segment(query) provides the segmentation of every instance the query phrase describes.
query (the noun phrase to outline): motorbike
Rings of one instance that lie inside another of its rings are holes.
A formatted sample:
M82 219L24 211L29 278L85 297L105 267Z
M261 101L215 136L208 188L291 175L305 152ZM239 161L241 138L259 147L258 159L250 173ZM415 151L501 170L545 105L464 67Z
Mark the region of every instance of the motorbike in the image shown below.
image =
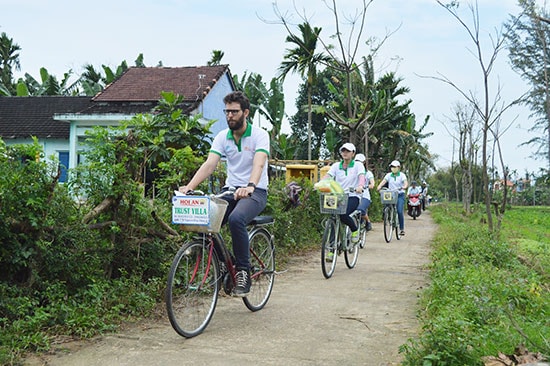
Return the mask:
M422 211L421 206L420 194L411 194L408 196L408 200L407 205L408 209L407 214L415 220L416 220L416 218L420 216Z

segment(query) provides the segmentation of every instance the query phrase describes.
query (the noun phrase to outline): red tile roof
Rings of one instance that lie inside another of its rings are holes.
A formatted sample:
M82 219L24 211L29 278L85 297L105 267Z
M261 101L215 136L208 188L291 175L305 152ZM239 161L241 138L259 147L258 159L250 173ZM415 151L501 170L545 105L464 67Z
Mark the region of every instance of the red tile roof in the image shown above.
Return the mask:
M220 65L218 66L176 67L131 67L115 81L107 86L105 89L93 98L93 102L111 102L122 101L129 102L158 101L161 97L161 91L173 92L184 97L184 102L194 102L202 100L211 89L216 82L229 70L228 65ZM136 88L137 84L142 87Z

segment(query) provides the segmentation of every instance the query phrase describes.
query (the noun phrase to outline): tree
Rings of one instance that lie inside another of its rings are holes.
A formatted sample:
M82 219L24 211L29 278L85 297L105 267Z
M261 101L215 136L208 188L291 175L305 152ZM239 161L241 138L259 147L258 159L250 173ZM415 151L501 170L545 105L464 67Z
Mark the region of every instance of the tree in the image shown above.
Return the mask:
M312 28L308 21L298 26L301 34L301 38L293 33L285 19L281 17L283 23L289 34L286 39L286 42L295 44L297 48L291 49L287 49L287 53L284 56L284 60L279 68L280 77L283 81L289 73L298 72L302 78L306 76L306 80L308 100L307 102L308 108L308 160L312 159L311 150L311 140L312 130L311 126L312 120L312 111L311 90L316 80L317 68L317 64L321 62L328 62L328 58L321 54L316 54L317 42L322 29L318 27Z
M546 166L550 171L550 75L549 71L550 65L550 25L548 21L549 13L543 8L538 7L535 0L519 0L519 5L523 8L523 12L518 16L512 16L506 24L509 56L512 67L519 75L531 85L531 89L524 102L531 110L531 116L536 118L535 122L529 131L538 132L536 136L523 144L539 146L533 157L546 160Z
M0 36L0 95L15 95L15 88L13 84L13 70L20 70L19 53L17 52L21 50L19 45L13 42L13 39L8 37L6 33L2 32Z
M312 107L319 113L323 113L348 135L346 140L358 144L358 134L365 142L365 150L369 150L368 145L370 140L369 133L373 127L370 120L373 116L371 112L374 107L371 102L381 99L381 95L375 95L374 88L372 58L390 34L386 35L380 42L373 37L365 39L363 34L366 26L367 10L373 0L363 0L355 13L342 16L337 6L337 0L322 1L334 18L334 32L330 37L330 42L326 41L318 33L317 40L322 46L324 57L319 56L319 65L331 70L337 77L333 84L335 100L327 105ZM290 15L281 13L275 3L274 8L279 24L283 24L290 36L294 34L290 26ZM368 47L369 55L364 57L360 57L360 47L363 43ZM299 16L305 24L311 24L305 12ZM300 51L310 56L314 53L304 48Z
M34 96L53 95L78 95L78 81L70 84L70 78L72 75L72 70L70 70L64 74L62 79L59 83L56 76L50 74L46 68L42 67L40 70L40 81L36 79L26 72L25 77L18 80L17 87L17 96L26 96L30 95Z
M84 64L84 71L80 77L79 81L85 95L92 96L103 90L106 86L114 81L124 73L128 68L128 63L124 60L114 71L108 66L102 64L104 75L102 75L101 71L96 70L92 64ZM136 67L143 67L143 56L141 53L136 60Z
M483 96L480 102L472 91L465 91L456 84L444 76L434 78L450 85L462 95L475 111L482 123L482 163L483 185L488 227L490 231L494 230L492 210L493 201L489 183L488 166L489 152L489 139L491 135L497 140L500 136L498 132L502 117L504 112L521 101L521 97L507 104L502 102L500 84L493 96L490 89L490 76L498 56L505 46L505 39L502 29L496 31L495 35L491 37L492 50L486 60L480 33L480 23L477 2L468 5L472 16L472 26L468 26L458 13L458 3L445 4L441 1L437 0L437 3L449 12L467 32L469 37L474 44L475 48L474 54L477 58L482 74L482 88ZM498 228L504 212L500 211L498 218ZM505 202L503 202L502 210L505 206ZM503 171L507 170L503 165Z
M207 62L207 66L215 66L220 65L222 58L223 60L224 52L220 50L213 50L211 56L211 60Z
M330 157L337 153L339 145L342 140L342 132L334 122L329 119L324 110L319 107L327 105L335 98L329 89L329 80L333 78L334 74L333 70L326 68L318 74L316 79L312 85L308 86L307 81L300 84L297 97L295 103L298 106L307 105L307 98L311 98L312 105L311 124L311 134L312 156L320 159ZM307 135L309 123L309 111L302 108L298 108L295 114L289 120L295 139L299 141L299 145L305 147L308 140L303 137ZM301 159L307 159L307 149L298 149L296 158ZM308 96L308 87L311 94Z
M445 127L458 145L458 165L462 172L461 182L462 190L462 202L465 213L469 214L471 211L471 205L474 187L473 182L473 168L476 163L476 158L479 139L479 129L478 131L479 122L476 118L476 113L471 105L458 102L453 109L454 115L454 119L450 121L455 124L456 128L454 133Z

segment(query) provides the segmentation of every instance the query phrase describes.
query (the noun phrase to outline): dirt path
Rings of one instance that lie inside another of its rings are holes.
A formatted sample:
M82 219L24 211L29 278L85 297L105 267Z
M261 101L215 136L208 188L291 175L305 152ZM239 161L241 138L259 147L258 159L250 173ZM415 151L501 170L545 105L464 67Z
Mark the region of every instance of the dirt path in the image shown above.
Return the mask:
M374 223L374 230L367 234L367 246L361 250L357 266L352 270L347 269L343 256L339 257L336 270L332 278L326 281L320 269L320 253L316 252L293 263L277 277L270 301L264 309L255 313L248 312L241 299L226 297L221 298L212 321L203 334L191 339L184 339L174 332L164 314L156 320L151 320L122 330L116 334L105 335L86 342L63 343L55 346L51 354L27 359L25 365L79 366L98 365L140 366L145 365L288 365L398 365L401 359L397 349L417 332L418 326L416 319L417 297L427 280L424 265L428 263L429 249L436 227L428 211L415 221L406 217L406 236L399 241L394 239L390 244L384 242L381 223Z

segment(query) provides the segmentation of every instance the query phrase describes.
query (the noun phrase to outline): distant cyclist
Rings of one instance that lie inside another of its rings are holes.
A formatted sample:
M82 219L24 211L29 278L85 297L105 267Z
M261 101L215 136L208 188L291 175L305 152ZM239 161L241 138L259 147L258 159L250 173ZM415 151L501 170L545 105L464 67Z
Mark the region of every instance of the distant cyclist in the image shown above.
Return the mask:
M424 211L426 206L429 205L428 192L428 186L426 182L427 181L422 181L421 186L421 194L422 200L421 198L422 210Z
M355 222L350 215L358 207L365 184L365 169L362 163L356 162L354 159L356 150L354 145L348 142L342 145L339 151L342 157L342 161L332 164L327 174L323 179L331 178L340 184L348 195L348 203L347 210L345 214L340 215L341 222L347 225L352 232L352 241L357 242L360 240L359 229ZM350 187L352 191L350 193Z
M408 185L407 177L404 173L400 171L400 161L395 160L390 163L391 172L387 173L384 178L380 183L377 188L378 191L388 183L388 189L394 191L398 191L397 209L400 233L400 235L405 235L404 226L404 215L405 193L405 189L407 189Z

